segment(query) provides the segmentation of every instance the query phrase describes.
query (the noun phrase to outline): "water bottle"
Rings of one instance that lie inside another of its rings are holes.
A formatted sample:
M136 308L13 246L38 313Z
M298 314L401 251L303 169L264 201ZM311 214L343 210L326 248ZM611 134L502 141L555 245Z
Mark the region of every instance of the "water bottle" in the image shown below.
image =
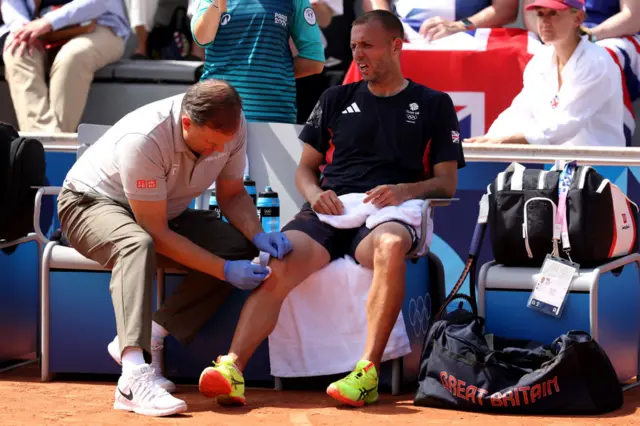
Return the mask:
M265 191L258 194L257 205L258 216L265 232L276 232L280 231L280 213L279 209L280 207L278 195L270 186L266 186Z
M244 186L247 192L252 199L254 206L258 206L257 205L256 182L252 180L249 176L250 175L245 175L244 178Z
M215 212L218 219L222 219L222 213L218 205L216 197L216 193L214 189L213 191L212 189L211 194L209 201L209 210Z

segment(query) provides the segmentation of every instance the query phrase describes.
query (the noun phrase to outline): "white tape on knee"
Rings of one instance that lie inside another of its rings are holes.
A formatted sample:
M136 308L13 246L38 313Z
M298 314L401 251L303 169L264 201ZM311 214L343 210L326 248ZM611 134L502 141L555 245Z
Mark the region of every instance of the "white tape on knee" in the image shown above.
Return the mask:
M265 279L269 278L271 274L271 269L268 265L270 258L270 254L266 252L261 251L258 257L255 257L252 261L252 263L256 264L260 264L261 266L265 267L269 270L269 274Z

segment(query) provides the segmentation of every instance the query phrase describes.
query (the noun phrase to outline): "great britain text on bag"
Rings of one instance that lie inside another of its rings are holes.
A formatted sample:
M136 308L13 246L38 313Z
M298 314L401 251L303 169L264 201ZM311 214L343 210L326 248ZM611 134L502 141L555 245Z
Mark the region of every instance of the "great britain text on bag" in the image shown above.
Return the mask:
M560 392L557 376L532 386L517 387L503 392L496 392L492 395L485 389L471 385L467 385L465 381L459 380L454 376L442 370L440 377L443 387L456 397L479 405L490 404L494 407L513 407L534 404L541 399L556 393Z

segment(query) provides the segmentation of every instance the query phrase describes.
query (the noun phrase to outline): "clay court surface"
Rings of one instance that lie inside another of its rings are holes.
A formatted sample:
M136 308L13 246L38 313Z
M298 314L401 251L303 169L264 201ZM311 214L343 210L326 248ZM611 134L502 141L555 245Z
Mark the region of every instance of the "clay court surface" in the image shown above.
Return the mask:
M0 425L41 425L58 424L91 425L159 424L170 425L278 425L282 426L337 425L369 425L394 424L399 426L407 424L500 425L621 425L640 424L640 388L625 392L625 406L616 412L599 417L524 417L485 415L413 407L410 394L394 397L384 393L378 403L363 409L339 408L323 391L279 391L260 389L248 389L248 406L240 409L224 409L199 394L196 386L184 385L179 386L179 397L187 401L190 410L184 415L162 418L149 418L130 413L115 412L111 407L116 382L74 381L60 380L41 384L36 364L0 374Z

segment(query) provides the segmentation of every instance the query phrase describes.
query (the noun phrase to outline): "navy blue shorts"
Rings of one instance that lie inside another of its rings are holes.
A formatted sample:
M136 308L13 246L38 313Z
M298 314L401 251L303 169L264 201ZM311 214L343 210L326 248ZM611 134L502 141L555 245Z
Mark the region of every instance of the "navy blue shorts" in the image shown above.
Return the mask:
M358 228L348 229L339 229L332 226L321 221L308 203L305 203L300 211L282 230L283 232L288 231L298 231L307 235L326 249L330 255L331 261L348 255L355 259L355 253L358 246L373 230L368 228L364 225ZM392 220L391 222L395 222L404 226L410 234L412 239L412 245L409 252L415 249L419 241L416 231L413 227L400 221Z

